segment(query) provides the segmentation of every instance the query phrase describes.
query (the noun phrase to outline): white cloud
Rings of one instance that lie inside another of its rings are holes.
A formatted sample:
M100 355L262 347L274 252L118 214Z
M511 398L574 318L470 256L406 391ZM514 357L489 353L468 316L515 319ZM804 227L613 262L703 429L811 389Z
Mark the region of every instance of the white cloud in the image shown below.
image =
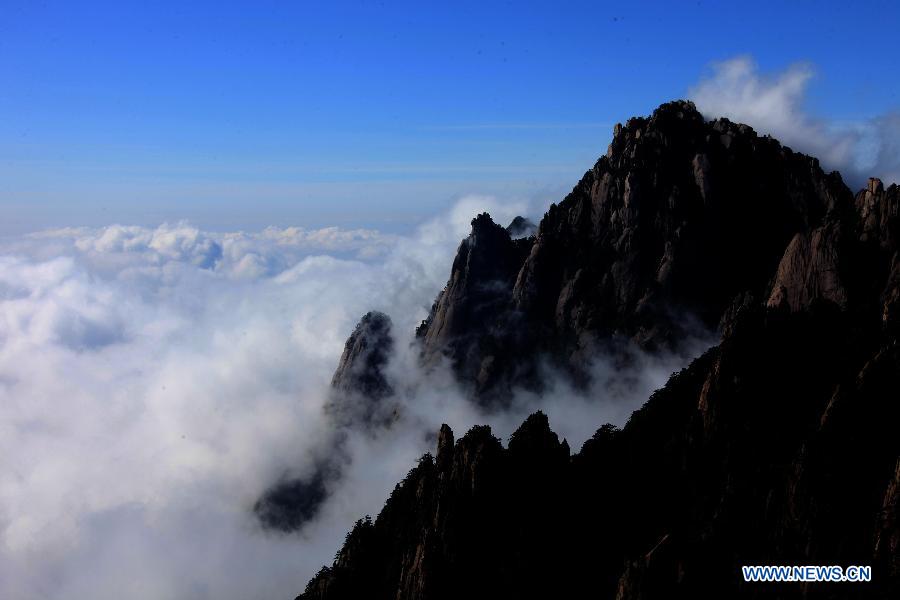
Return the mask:
M333 553L352 519L378 509L387 492L384 487L404 472L421 445L395 448L401 455L383 484L349 496L302 536L280 537L259 532L249 509L261 491L285 470L302 471L310 449L322 434L321 404L344 341L360 315L372 308L393 314L399 331L409 336L444 282L456 244L465 233L459 219L444 216L405 239L368 230L270 228L258 233L211 234L182 223L152 229L122 226L57 230L5 241L0 258L0 598L122 597L288 597ZM517 210L485 199L463 202L474 214L475 205L490 205L505 218Z
M106 266L112 271L117 271L128 265L133 267L164 266L170 263L183 263L235 277L259 277L276 274L308 256L325 253L344 258L371 260L385 256L395 244L397 237L369 229L346 230L335 227L309 230L299 227L269 227L259 232L210 233L183 222L174 224L164 224L156 228L116 225L99 228L64 228L34 233L9 245L8 250L22 252L35 257L52 257L61 254L77 253L94 268Z
M476 213L486 209L504 225L527 207L484 197L468 197L409 236L387 236L368 230L270 228L254 233L209 233L182 223L152 229L120 226L56 230L5 241L0 248L0 597L11 600L39 598L286 598L300 591L308 578L333 556L350 524L365 513L377 513L391 489L423 451L432 450L428 437L445 421L460 434L476 423L491 421L499 435L508 436L528 413L541 406L575 447L606 419L621 422L680 362L655 362L643 369L638 387L599 402L557 383L553 402L522 394L512 411L488 418L463 399L446 370L423 376L410 340L447 277L454 252ZM302 476L327 434L321 408L344 341L360 316L371 309L386 311L394 321L397 351L390 368L403 385L404 419L386 435L352 437L347 444L352 460L318 518L297 535L264 533L250 509L262 491L285 473ZM603 382L611 377L597 361Z
M778 73L771 74L761 73L758 66L750 57L741 56L712 65L712 74L703 79L689 91L689 96L707 118L724 117L753 126L757 131L771 135L793 149L819 157L825 169L838 169L851 187L861 186L869 175L880 177L887 182L900 181L900 155L897 145L900 140L900 113L895 112L856 122L834 122L811 114L806 105L807 88L816 74L809 64L801 63L795 64Z

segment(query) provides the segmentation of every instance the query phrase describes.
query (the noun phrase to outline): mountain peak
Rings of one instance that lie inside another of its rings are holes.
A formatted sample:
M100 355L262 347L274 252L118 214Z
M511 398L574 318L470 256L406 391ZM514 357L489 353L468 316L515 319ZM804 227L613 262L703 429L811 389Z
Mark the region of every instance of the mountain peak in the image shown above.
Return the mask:
M723 119L707 122L690 102L675 101L617 127L609 151L540 222L540 236L517 240L483 213L472 221L472 234L460 244L447 284L418 333L426 365L435 356L448 356L458 379L487 408L501 407L515 386L541 390L538 364L560 367L579 384L599 350L619 356L635 344L649 352L682 350L686 340L723 326L720 341L671 378L620 428L604 424L573 458L540 411L530 415L503 446L488 426L475 426L455 443L449 426L440 427L436 462L427 454L392 494L362 543L347 541L357 558L316 575L302 599L341 600L360 597L400 599L598 597L614 598L751 597L767 591L739 579L739 564L872 564L876 575L861 594L895 598L898 587L898 491L900 352L900 188L873 179L854 197L837 173L825 174L815 158L799 154L746 126Z
M471 222L472 231L471 232L472 236L489 233L498 233L504 229L493 221L489 213L484 212L478 214Z
M382 312L370 311L361 318L347 341L337 369L331 383L333 389L342 393L356 393L371 399L377 400L390 395L393 391L383 372L393 346L393 339L391 334L392 320Z
M521 216L516 216L506 228L507 231L513 239L529 237L535 234L537 230L537 226L533 222L526 218Z
M758 136L751 127L723 119L707 122L690 101L678 100L661 105L648 117L635 117L616 127L609 150L558 205L553 204L541 220L539 237L514 240L485 214L474 218L472 235L461 244L446 287L420 330L424 357L449 356L459 378L484 404L508 397L512 387L541 388L536 363L538 356L552 356L578 385L588 381L588 365L597 348L615 339L627 339L648 351L681 351L685 339L711 336L738 297L769 298L771 279L790 241L798 234L805 235L822 225L827 214L852 208L853 196L837 175L824 174L816 159L792 152L771 138ZM830 299L840 299L843 292L836 289Z

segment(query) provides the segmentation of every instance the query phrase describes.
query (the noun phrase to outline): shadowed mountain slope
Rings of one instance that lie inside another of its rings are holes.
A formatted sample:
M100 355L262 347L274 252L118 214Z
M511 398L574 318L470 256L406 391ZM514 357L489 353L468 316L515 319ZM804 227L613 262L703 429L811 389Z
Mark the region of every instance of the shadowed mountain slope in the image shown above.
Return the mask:
M317 515L320 507L329 498L331 484L340 477L347 460L345 448L347 432L351 430L372 431L376 428L391 425L397 409L388 401L394 390L385 373L385 368L393 348L392 326L390 318L382 313L373 311L363 316L348 339L331 383L331 393L325 406L326 420L332 428L324 443L314 450L313 464L306 474L298 477L287 474L264 491L254 506L254 512L262 527L288 532L301 529Z
M623 600L683 598L896 598L900 592L900 434L900 342L900 188L874 180L854 197L837 174L824 175L815 159L795 153L741 125L722 120L706 123L689 102L664 104L648 119L633 119L617 129L609 151L560 205L549 208L534 239L513 240L507 231L480 215L454 261L450 280L419 332L425 362L448 355L456 372L483 403L502 400L513 385L539 386L532 361L543 355L567 367L577 380L595 348L627 338L647 349L678 348L696 327L720 328L722 341L675 375L621 429L605 424L574 456L540 412L531 416L504 446L487 427L475 427L457 441L448 427L441 428L435 456L425 455L396 488L378 517L357 522L332 566L324 568L307 585L301 599L600 598ZM870 584L744 584L740 565L873 565Z
M486 405L509 396L510 386L541 388L534 367L541 355L566 368L577 381L585 379L589 361L599 348L618 350L627 339L647 350L681 350L691 334L714 331L730 305L748 293L758 297L765 293L786 247L797 234L809 235L830 211L852 209L853 197L836 173L824 174L816 159L792 151L771 138L757 135L750 127L723 119L707 123L690 102L674 102L660 106L650 118L634 118L617 128L608 150L559 205L552 205L541 221L534 241L514 240L484 214L473 221L472 235L461 244L446 289L439 295L429 317L418 330L426 363L448 355L459 377Z

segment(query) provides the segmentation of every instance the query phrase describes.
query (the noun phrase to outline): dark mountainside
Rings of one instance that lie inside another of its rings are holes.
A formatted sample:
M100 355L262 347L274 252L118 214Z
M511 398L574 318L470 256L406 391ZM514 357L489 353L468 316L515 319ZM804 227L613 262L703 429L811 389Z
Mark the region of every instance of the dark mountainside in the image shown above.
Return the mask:
M385 314L372 311L364 315L347 341L337 369L331 383L334 392L326 409L336 423L343 427L371 426L377 424L387 425L392 421L394 409L386 404L387 400L395 391L383 372L394 346L391 330L391 319Z
M394 344L390 317L381 313L373 311L364 315L347 341L337 369L331 383L331 394L326 406L326 413L333 430L329 438L317 452L311 472L303 477L284 476L262 494L253 509L259 521L265 528L288 532L300 529L317 515L320 507L330 494L329 484L339 478L346 462L345 443L348 430L371 431L375 428L389 426L396 416L396 407L388 400L394 391L383 370L387 363Z
M824 175L815 159L792 152L771 138L757 136L750 127L720 120L708 124L688 102L661 106L650 118L635 118L617 129L608 151L558 206L553 204L542 220L535 240L513 240L484 214L473 222L472 234L460 247L446 289L440 294L426 322L417 330L427 362L447 354L461 381L472 385L477 396L488 405L507 396L511 385L540 388L534 362L542 356L569 370L575 378L584 378L588 359L611 340L629 339L645 349L679 350L691 333L715 330L727 308L748 293L758 298L765 293L785 248L797 232L809 230L834 208L852 205L852 195L837 174Z
M540 412L530 416L504 447L487 427L474 427L458 441L444 425L433 457L426 454L395 489L378 518L358 521L331 567L323 568L309 583L301 599L602 598L625 600L689 597L806 598L900 598L900 438L897 434L900 380L900 219L900 188L873 179L855 198L836 173L824 174L816 161L724 119L707 123L689 102L673 102L617 128L610 150L559 205L551 206L534 236L517 240L483 214L473 221L472 234L460 246L448 284L417 333L426 364L447 355L458 377L484 406L498 408L514 386L540 388L538 361L548 359L583 381L592 352L633 343L647 350L678 350L696 328L719 329L723 339L671 379L620 429L606 424L573 456ZM872 584L744 584L739 566L767 564L873 565Z

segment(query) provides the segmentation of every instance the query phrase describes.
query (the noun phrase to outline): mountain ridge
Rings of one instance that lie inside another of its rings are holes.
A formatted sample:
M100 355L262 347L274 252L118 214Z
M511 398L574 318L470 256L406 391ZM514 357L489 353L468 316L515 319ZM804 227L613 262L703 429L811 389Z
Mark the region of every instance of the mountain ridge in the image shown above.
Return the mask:
M768 136L758 136L752 128L722 119L706 122L691 102L677 101L661 105L650 118L634 118L616 128L610 147L560 204L551 204L523 261L514 261L513 240L504 240L499 225L490 245L475 243L490 230L482 216L473 223L473 234L459 249L447 286L418 332L427 363L437 355L448 356L457 375L484 404L502 403L513 387L541 388L536 366L539 356L548 357L582 383L587 380L587 362L613 338L629 339L645 350L682 351L681 342L694 331L715 331L728 307L745 292L761 297L791 237L816 225L830 212L851 208L854 198L837 173L824 174L816 159L794 152ZM472 312L476 306L480 316L468 323L456 311Z
M534 236L515 240L485 214L474 218L472 233L460 246L447 285L417 333L425 366L445 356L479 405L498 411L515 386L541 390L535 362L548 355L576 381L585 382L585 362L599 347L623 349L626 341L650 351L675 350L695 327L720 330L721 341L672 377L620 428L603 424L575 455L554 434L542 412L531 416L503 447L486 426L476 426L457 441L446 425L439 431L436 457L427 453L393 493L376 519L357 522L334 563L311 579L300 599L386 598L390 599L600 597L635 600L673 597L888 598L900 592L898 509L900 349L897 333L900 311L900 188L873 179L855 196L836 173L824 174L817 161L728 120L705 121L692 104L678 100L616 128L610 148L561 203L550 206ZM740 564L873 564L876 580L866 587L744 584Z

